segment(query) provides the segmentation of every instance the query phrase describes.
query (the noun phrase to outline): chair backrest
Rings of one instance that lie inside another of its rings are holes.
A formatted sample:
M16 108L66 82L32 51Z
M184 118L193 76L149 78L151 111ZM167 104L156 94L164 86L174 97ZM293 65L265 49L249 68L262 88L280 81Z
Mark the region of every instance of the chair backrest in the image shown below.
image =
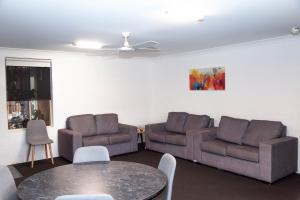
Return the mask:
M91 194L87 195L66 195L57 197L55 200L113 200L113 197L111 195L105 194Z
M31 143L32 140L49 139L45 122L42 120L30 120L27 124L26 135L26 139L28 143Z
M164 196L164 200L171 200L172 194L173 181L175 173L176 167L176 159L171 154L167 153L163 155L159 163L158 169L159 169L166 175L168 180L167 187L163 194Z
M16 191L17 191L15 183L13 177L8 168L9 167L4 166L0 166L0 199L3 200L17 200L17 198Z
M74 154L73 161L73 163L93 162L100 161L110 161L109 153L106 147L102 146L88 146L84 147L81 147L76 150Z

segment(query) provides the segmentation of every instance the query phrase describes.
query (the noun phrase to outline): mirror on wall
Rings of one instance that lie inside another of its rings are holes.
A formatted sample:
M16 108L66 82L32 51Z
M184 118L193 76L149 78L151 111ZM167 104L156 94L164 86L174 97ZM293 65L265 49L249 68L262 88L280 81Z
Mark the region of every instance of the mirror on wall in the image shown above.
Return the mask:
M52 125L52 98L51 75L51 60L46 59L42 59L10 58L6 58L5 62L6 64L6 80L7 102L8 129L13 129L26 128L28 120L40 119L44 120L47 126Z

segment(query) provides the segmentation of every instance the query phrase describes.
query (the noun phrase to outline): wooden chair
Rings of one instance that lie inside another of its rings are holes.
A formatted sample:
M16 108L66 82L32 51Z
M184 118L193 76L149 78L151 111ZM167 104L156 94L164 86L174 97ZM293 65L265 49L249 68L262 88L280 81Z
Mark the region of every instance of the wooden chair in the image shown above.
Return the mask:
M29 143L28 157L27 161L28 163L30 156L30 152L31 154L31 168L35 167L34 166L35 154L35 146L38 145L44 145L46 157L48 160L48 146L49 148L51 160L51 163L54 164L53 155L51 145L52 142L53 144L53 140L50 139L48 135L45 122L42 120L30 120L27 125L26 133L26 137L27 143Z

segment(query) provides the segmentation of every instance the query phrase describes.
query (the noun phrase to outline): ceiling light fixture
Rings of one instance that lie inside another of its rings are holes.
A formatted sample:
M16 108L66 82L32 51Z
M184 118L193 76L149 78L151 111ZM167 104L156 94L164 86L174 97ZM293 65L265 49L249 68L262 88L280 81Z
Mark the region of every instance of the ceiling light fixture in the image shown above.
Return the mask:
M199 22L203 22L205 20L205 16L200 16L197 21Z
M73 44L73 45L78 48L93 49L101 49L103 46L103 44L99 42L95 41L79 40L77 41Z
M216 2L219 2L220 0L201 1L197 0L188 0L188 4L186 1L175 1L174 3L170 4L170 2L165 0L161 0L161 4L160 9L153 12L151 16L157 20L178 25L179 24L190 24L199 22L203 22L208 16L212 16L217 14L220 12L218 7L216 6Z
M183 23L196 21L200 22L204 21L205 16L200 14L200 16L198 12L182 12L184 11L177 9L179 10L174 9L169 11L164 11L165 17L167 20L167 21L176 23L180 22L178 23L183 22Z
M290 29L292 30L290 30L292 35L296 35L300 33L300 28L296 26L295 26Z

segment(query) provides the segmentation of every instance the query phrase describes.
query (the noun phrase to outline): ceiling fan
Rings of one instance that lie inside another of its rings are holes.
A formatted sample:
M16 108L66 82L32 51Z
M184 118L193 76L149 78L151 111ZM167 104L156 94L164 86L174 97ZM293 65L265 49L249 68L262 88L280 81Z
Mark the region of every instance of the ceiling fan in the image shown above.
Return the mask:
M159 42L153 41L152 40L139 43L131 45L128 40L128 39L130 36L130 32L124 32L123 31L122 36L124 39L124 41L123 46L115 48L107 48L110 46L105 46L100 50L117 51L120 53L127 52L137 52L135 51L144 52L157 52L161 51L155 46L159 44Z

